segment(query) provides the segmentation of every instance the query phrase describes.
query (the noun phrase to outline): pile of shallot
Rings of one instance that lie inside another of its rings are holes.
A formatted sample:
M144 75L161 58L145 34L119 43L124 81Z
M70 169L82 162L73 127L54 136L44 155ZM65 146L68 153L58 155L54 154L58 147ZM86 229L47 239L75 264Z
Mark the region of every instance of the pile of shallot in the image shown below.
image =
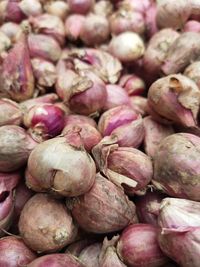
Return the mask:
M0 0L0 267L200 267L200 0Z

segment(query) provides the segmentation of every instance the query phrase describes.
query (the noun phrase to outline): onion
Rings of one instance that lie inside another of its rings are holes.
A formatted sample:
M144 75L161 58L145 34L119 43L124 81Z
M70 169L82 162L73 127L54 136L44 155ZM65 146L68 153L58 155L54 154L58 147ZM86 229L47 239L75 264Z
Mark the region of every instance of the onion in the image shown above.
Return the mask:
M22 113L20 109L20 106L15 102L9 99L3 98L1 99L0 100L0 115L1 113L0 120L0 126L12 124L10 125L20 125L22 117Z
M194 81L198 86L200 89L200 61L197 61L192 63L185 69L184 74L184 75L188 77Z
M19 38L22 33L22 29L21 29L20 25L13 22L6 22L8 23L4 23L0 28L1 32L3 32L12 42L16 42Z
M60 58L61 54L61 49L58 42L53 38L53 37L42 34L29 34L28 39L29 48L31 57L40 57L47 60L54 62L55 62Z
M23 13L27 16L37 16L41 14L42 12L42 6L39 0L22 0L21 2L20 0L19 6Z
M136 209L139 220L139 222L144 223L153 224L151 225L157 226L158 224L157 220L159 212L160 204L162 200L165 196L164 194L160 194L159 192L155 191L152 192L148 190L144 196L139 196L135 199Z
M145 20L147 36L149 37L153 36L157 31L158 33L158 29L156 21L157 9L157 4L153 1L152 0L151 4L145 12Z
M134 11L136 11L140 13L145 14L145 11L147 11L151 3L151 0L125 0L121 2L119 2L119 6L122 7L120 6L128 7L130 10L130 8Z
M14 210L14 190L19 182L19 181L21 177L19 173L15 172L10 174L0 173L0 236L6 235L5 234L4 230L8 230L12 223L12 219Z
M35 146L36 144L31 138L25 131L24 129L18 126L12 125L8 125L0 127L0 172L9 172L17 170L24 165L25 165L28 159L30 153Z
M1 83L1 90L6 93L14 100L19 101L19 102L28 99L32 97L34 90L34 79L31 64L27 42L26 37L23 35L20 39L14 46L5 59L2 66ZM9 63L12 62L12 64Z
M52 198L46 194L36 194L26 203L21 213L19 221L19 228L20 234L24 241L30 248L39 253L44 252L51 252L56 251L64 247L73 241L76 234L76 228L68 211L63 204L63 203L58 200Z
M93 12L97 15L108 17L112 14L113 10L113 6L111 2L106 0L99 0L99 1L95 3L93 10Z
M135 112L141 114L141 116L143 116L147 115L148 111L148 109L147 98L140 96L132 96L134 97L130 97L131 106Z
M79 256L80 261L86 266L89 267L100 267L99 262L99 255L101 251L102 244L100 243L95 243L88 246L82 250Z
M83 22L83 26L81 31L80 36L81 39L84 43L85 44L89 46L94 46L103 43L108 40L110 32L108 19L102 16L93 14L89 14L85 19Z
M151 85L148 94L148 103L150 107L154 112L170 121L184 126L191 127L197 125L197 118L199 109L200 95L199 89L195 83L190 79L183 75L179 74L171 75L159 79ZM154 114L151 115L154 117Z
M77 196L83 194L89 190L92 186L94 182L95 176L95 165L92 159L88 153L82 149L82 144L78 133L73 133L64 137L58 137L51 140L46 141L38 145L31 154L28 161L28 169L29 173L36 181L44 191L49 191L56 192L64 196ZM30 182L28 184L29 188L35 189Z
M72 267L86 267L86 266L82 264L79 260L71 255L67 254L61 254L55 253L57 254L51 254L40 257L34 260L34 261L27 265L27 267L65 267L67 266Z
M45 11L50 14L58 17L62 19L63 21L66 18L69 12L69 7L67 2L59 0L55 1L52 1L45 3L44 7L43 5Z
M134 32L139 34L143 34L145 30L145 25L144 18L142 14L138 12L136 12L130 9L120 8L114 13L110 16L110 25L112 34L116 34L117 35L123 32L130 31L130 32Z
M80 37L80 36L83 26L84 20L85 22L85 17L83 15L75 14L71 14L73 15L68 16L65 22L65 27L66 35L69 40L74 41L78 40Z
M135 61L143 56L145 49L143 41L137 33L127 31L120 34L119 35L112 38L109 45L109 49L110 53L123 62L126 63L134 62Z
M4 32L0 31L0 52L2 56L3 54L3 53L7 51L11 46L11 40L9 38Z
M76 13L85 14L91 10L94 4L94 0L68 0L69 9L72 13Z
M71 209L72 215L78 223L80 227L89 232L100 233L108 233L120 230L129 224L137 222L137 218L135 212L135 207L134 203L129 201L127 197L122 190L109 181L103 177L98 173L95 180L94 184L90 191L81 196L77 198L67 200L67 206Z
M187 32L196 32L200 33L200 22L193 20L191 20L187 22L184 27L184 31Z
M117 106L124 105L129 105L130 103L130 101L128 95L123 88L117 85L108 84L107 86L106 84L107 97L106 101L104 105L104 110L107 110L113 108Z
M115 140L109 142L103 141L93 148L93 155L98 166L100 170L104 173L107 178L118 186L122 186L127 194L133 193L140 194L145 191L147 186L151 180L153 176L153 168L152 163L150 158L142 152L134 148L128 147L118 147L115 142Z
M119 83L120 87L121 86L127 91L128 95L133 96L142 95L145 91L145 84L143 80L141 78L134 74L133 75L129 74L130 75L123 75L120 80Z
M65 117L65 126L71 125L72 124L76 125L85 124L89 125L95 128L97 128L97 125L95 121L91 118L83 115L71 114Z
M186 198L193 200L199 201L199 181L200 177L199 164L199 150L200 138L194 135L185 133L178 133L169 136L164 139L160 144L154 160L154 176L153 183L157 189L161 190L171 196Z
M158 147L161 141L166 137L174 133L172 126L168 125L163 125L157 122L150 116L144 118L144 127L145 131L144 142L144 148L147 155L153 158L154 158L155 155L158 149Z
M58 96L54 93L50 93L36 98L34 98L21 102L20 105L22 109L27 111L30 108L38 104L45 103L49 103L53 104L54 103L58 100Z
M186 67L193 61L197 59L200 55L200 34L196 32L186 32L181 34L179 38L172 44L165 59L164 63L161 69L165 75L167 75L181 72Z
M101 132L103 136L107 136L111 134L113 131L114 130L119 127L127 124L139 118L139 115L135 113L132 109L128 107L123 105L124 106L120 106L110 109L102 114L99 121L98 126L99 131Z
M127 265L141 267L145 266L152 267L158 267L164 265L168 260L164 255L160 249L157 240L157 228L151 225L147 224L134 224L136 225L131 225L126 228L122 233L118 242L117 247L117 252L120 257Z
M94 240L86 239L82 239L84 240L80 240L73 243L68 246L65 252L66 253L68 253L76 257L80 257L79 256L81 252L81 251L92 244L94 244Z
M13 0L8 0L6 4L5 3L4 15L4 19L8 20L6 21L11 21L17 23L19 23L26 18L26 16L23 12L21 8L20 9L19 1Z
M25 244L20 237L10 236L6 236L8 237L1 238L0 241L0 251L1 249L0 264L1 266L12 267L20 267L28 264L34 260L37 257L35 253L32 252Z
M64 44L65 40L65 29L63 21L58 17L54 15L46 14L42 14L42 15L35 17L31 17L29 20L35 32L44 34L48 35L52 37L56 40L62 45Z

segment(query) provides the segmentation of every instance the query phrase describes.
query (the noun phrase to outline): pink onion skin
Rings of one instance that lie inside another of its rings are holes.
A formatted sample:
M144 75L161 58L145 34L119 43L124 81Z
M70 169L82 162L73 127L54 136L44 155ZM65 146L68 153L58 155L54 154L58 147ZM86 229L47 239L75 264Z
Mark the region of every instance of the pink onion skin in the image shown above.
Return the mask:
M136 209L139 221L139 222L143 223L147 223L156 226L158 225L158 220L157 222L159 212L160 204L165 195L160 193L156 191L150 192L152 191L147 191L145 195L143 196L139 196L135 199Z
M73 218L77 221L81 228L82 228L89 232L98 233L108 233L120 230L129 224L137 222L137 217L135 213L135 207L134 203L129 201L127 197L122 190L106 179L97 173L95 182L91 190L84 195L77 198L71 200L67 200L67 205L71 210ZM95 222L93 219L95 216ZM109 194L106 192L110 192Z
M30 136L26 133L24 129L18 126L12 125L1 126L0 129L0 172L11 172L17 170L24 165L25 165L28 159L30 153L37 143L32 140Z
M193 80L197 85L199 88L200 90L200 61L196 61L192 63L185 69L184 74L186 76Z
M95 241L93 240L87 239L83 239L78 241L77 241L69 245L66 250L65 253L68 253L76 257L80 257L79 256L82 250L91 245L95 243Z
M35 31L35 32L48 35L52 37L61 45L63 45L65 41L65 29L63 21L58 17L53 15L47 14L42 14L42 15L35 17L30 17L30 19L29 20Z
M145 132L144 139L144 148L147 155L153 158L154 158L159 146L160 142L166 137L174 133L174 131L171 125L164 125L157 122L150 116L146 117L145 117L143 121L144 123L144 128Z
M183 30L185 31L183 32L195 32L200 33L200 22L193 20L188 21L185 25Z
M135 112L141 114L142 117L143 115L143 117L148 114L148 109L147 98L140 96L134 96L130 97L131 106Z
M195 32L185 32L180 35L180 36L171 46L165 59L164 63L161 68L163 73L166 75L182 72L186 66L187 67L190 63L198 58L200 54L200 47L199 49L200 43L200 34Z
M89 267L100 267L99 262L99 257L101 250L102 244L100 243L95 243L88 246L82 250L79 256L80 261L86 266Z
M65 126L67 126L71 124L77 124L75 125L84 124L90 124L88 125L95 127L93 128L97 128L97 124L96 124L95 120L87 116L75 114L72 114L65 116Z
M61 55L61 48L59 44L55 39L50 36L49 36L42 34L29 34L28 39L29 48L31 57L33 58L38 57L40 57L46 60L48 60L52 62L54 62L58 61Z
M113 108L117 106L126 105L130 105L130 102L129 97L125 90L121 87L117 85L107 84L109 85L106 85L107 96L106 101L104 105L104 110L107 110Z
M116 128L122 126L131 122L139 118L139 115L135 112L129 107L122 105L124 106L120 106L110 109L102 114L99 121L98 126L99 131L101 132L103 136L107 136L111 134Z
M28 171L29 173L39 185L43 191L48 191L55 192L63 196L68 196L68 197L81 195L88 191L92 186L94 182L96 170L94 162L88 153L82 148L83 144L78 133L73 133L64 137L59 137L48 140L40 144L34 149L29 158L28 163ZM29 182L28 187L35 190L34 186Z
M131 63L141 58L144 54L145 50L144 43L140 36L136 33L128 31L120 34L112 38L109 44L109 52L123 63Z
M2 116L0 116L0 126L7 125L19 125L21 124L22 114L21 109L20 111L20 106L15 102L9 99L3 98L1 98L0 101L0 114L4 115Z
M119 8L116 12L111 15L109 19L110 23L111 33L117 35L123 32L130 31L135 32L142 35L144 33L145 29L145 23L144 18L142 14L138 12L134 12L133 10L128 10L124 8Z
M23 120L24 125L28 128L31 135L35 140L45 140L56 136L59 135L64 127L64 111L58 107L53 104L39 104L35 106L34 106L27 111L29 112L25 114Z
M56 1L50 2L47 1L44 5L43 7L45 11L49 14L55 15L56 16L62 19L63 21L66 18L69 12L69 8L68 3L60 0Z
M61 254L55 253L57 254L51 254L40 257L34 260L34 261L27 265L27 267L64 267L68 266L71 267L86 267L86 266L82 264L79 260L71 255L67 254Z
M27 112L27 110L34 106L38 104L42 104L43 102L43 104L48 103L52 104L56 102L58 100L58 96L54 93L48 93L50 94L46 94L42 96L34 98L24 101L20 103L21 108Z
M26 16L23 12L20 7L19 2L18 0L8 0L7 3L5 13L5 18L7 21L11 21L17 23L19 23L26 18Z
M148 9L146 10L145 15L145 20L147 36L150 37L152 37L157 31L158 33L158 29L156 21L157 9L157 5L156 3L152 1L152 2Z
M95 74L89 71L84 71L81 76L74 80L74 85L73 83L72 88L73 92L70 99L69 100L69 104L70 110L71 110L76 113L84 115L90 115L96 112L102 111L101 110L106 100L107 95L105 85L103 81ZM84 84L80 85L83 81L83 84L85 79L87 79L85 88L84 89L79 91L79 87L83 86L84 88Z
M110 33L109 23L107 19L105 17L97 15L90 13L85 19L83 23L83 26L80 35L81 40L88 46L93 46L101 44L107 41L109 37Z
M175 123L183 126L190 127L196 126L197 122L197 118L199 110L200 94L198 86L190 79L185 76L181 74L177 74L171 75L159 79L151 85L148 94L148 104L151 109L168 120Z
M134 224L136 225L131 225L126 228L122 233L118 242L117 246L117 250L118 254L125 264L129 266L146 267L158 267L164 265L168 260L164 255L160 249L157 240L157 228L149 224Z
M31 262L37 257L35 253L30 250L25 244L20 237L14 236L7 236L5 237L0 239L0 251L1 249L0 264L1 266L12 267L20 267L28 264Z
M55 84L57 76L56 73L56 69L53 63L50 62L40 58L33 58L31 61L34 75L36 79L37 86L40 87L51 87Z
M12 42L16 42L19 38L22 33L22 29L21 29L20 25L13 22L7 22L3 24L0 28L1 32L3 32Z
M34 90L34 78L30 58L29 51L27 43L26 36L22 36L19 41L15 44L13 48L3 62L2 68L1 81L1 89L5 92L14 100L20 102L28 99L32 97ZM10 64L11 61L14 64Z
M86 150L86 151L90 152L92 148L96 145L101 141L102 137L99 131L94 127L89 124L86 123L78 124L79 125L71 123L64 127L63 131L62 132L63 135L66 136L72 132L78 132L80 136L83 143L84 147Z
M6 235L4 234L6 233L2 230L8 230L12 223L13 214L14 210L14 190L19 182L21 178L21 177L20 173L16 172L10 174L0 173L0 230L0 236Z
M123 87L127 92L129 96L137 96L142 95L145 91L145 84L143 80L141 78L134 74L126 74L122 76L119 82L119 85Z
M160 144L154 160L154 177L152 181L156 188L166 193L171 196L177 197L186 198L193 200L199 201L199 184L200 174L198 159L199 161L199 152L200 138L194 135L185 133L177 133L165 138Z
M46 252L54 252L59 250L67 245L73 241L75 237L77 230L72 220L72 218L69 212L66 208L61 201L52 198L46 194L36 194L26 203L21 213L19 221L19 227L20 235L29 248L39 253Z
M190 1L180 0L179 2L175 2L172 0L162 0L164 1L160 1L157 5L157 14L156 18L157 24L159 28L172 28L176 30L181 29L182 29L184 25L189 18L191 13L191 8Z
M80 37L80 36L83 26L85 19L86 18L82 15L76 14L70 14L72 15L68 16L65 22L65 27L66 35L69 40L74 41L78 40Z
M87 13L92 9L94 4L94 0L68 0L69 9L71 13L76 13L85 15Z

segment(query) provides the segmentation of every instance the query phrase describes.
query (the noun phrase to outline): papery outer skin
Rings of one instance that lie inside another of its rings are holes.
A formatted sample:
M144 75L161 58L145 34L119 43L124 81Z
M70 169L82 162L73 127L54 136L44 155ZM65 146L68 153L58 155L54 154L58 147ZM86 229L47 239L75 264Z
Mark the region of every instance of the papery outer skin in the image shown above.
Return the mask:
M197 85L199 88L200 90L200 61L196 61L192 63L184 70L184 75L188 77L194 81Z
M22 0L19 4L20 9L22 10L25 15L29 17L30 16L37 16L41 14L42 12L42 5L39 0Z
M94 182L96 168L93 160L87 152L80 147L73 146L73 143L67 142L67 137L58 137L44 142L38 145L31 154L28 161L28 170L30 174L43 189L45 191L49 191L56 192L64 196L77 196L83 194L89 190L92 186ZM72 142L76 138L81 141L79 135L75 133L72 137ZM31 187L31 184L28 185Z
M79 125L80 124L88 124L94 127L95 128L97 128L97 124L96 124L95 120L87 116L75 114L70 114L66 116L65 117L65 126L67 126L73 124Z
M72 15L68 16L65 22L65 29L67 38L72 41L75 41L80 38L80 36L83 26L84 20L85 22L85 17L83 15L75 14L70 14Z
M200 33L200 22L193 20L191 20L187 22L184 27L184 32L196 32Z
M2 114L0 117L0 126L12 124L10 125L20 125L22 118L22 111L20 110L20 106L15 102L9 99L3 98L1 99L0 100L0 114Z
M179 2L175 2L172 0L163 0L159 2L158 1L157 8L157 17L156 15L157 25L161 28L167 28L167 27L176 29L178 30L182 28L190 16L191 12L191 8L190 1L188 0L180 0Z
M166 137L174 133L172 126L168 125L164 125L157 122L150 116L146 117L145 117L143 121L145 135L144 133L144 148L147 155L153 158L154 158L155 155L158 149L158 147L161 141Z
M1 252L0 261L0 266L16 267L20 267L28 264L34 260L37 256L37 255L28 248L19 236L7 236L5 237L0 239L0 248Z
M114 36L111 40L109 44L109 52L114 56L124 63L130 63L135 61L140 58L144 55L145 49L143 41L137 33L131 32L127 31L127 32L122 33L117 36Z
M11 172L17 170L21 167L27 162L29 155L32 150L36 145L36 144L31 138L25 131L24 129L18 126L12 125L8 125L4 126L0 126L0 171L5 172Z
M133 74L125 74L127 75L123 75L120 79L119 84L121 86L127 91L128 95L132 96L141 95L145 92L145 84L143 80L139 77Z
M136 225L131 225L126 228L122 233L118 242L117 247L117 252L119 256L123 261L126 265L133 267L159 267L165 264L168 260L162 252L159 247L157 240L157 228L149 224L134 224Z
M58 61L61 55L61 49L58 42L52 37L44 34L29 34L28 38L28 42L29 46L30 54L32 58L36 57L40 57L46 60L48 60L54 62Z
M99 255L101 251L102 244L100 243L95 243L93 244L88 246L82 250L79 256L79 258L82 263L88 267L100 267L99 262Z
M155 226L159 225L157 220L160 206L160 203L165 196L164 194L161 194L157 191L147 191L145 195L143 196L138 196L135 200L136 207L136 211L138 216L139 222L151 224Z
M35 58L31 60L33 71L36 81L39 86L50 87L54 85L56 81L57 76L56 74L56 70L55 66L51 62L44 60L40 58Z
M157 4L153 1L152 1L150 6L149 7L145 12L145 20L147 36L149 37L153 36L157 31L158 33L158 27L156 22L157 8Z
M200 203L198 202L186 199L170 198L167 197L163 199L161 203L160 208L158 219L158 223L161 228L170 229L182 229L185 227L199 227L200 223L200 217L199 213L200 209Z
M142 115L140 116L144 116L148 114L148 109L147 98L140 96L132 96L134 97L130 97L131 107L138 113Z
M123 229L126 226L131 223L137 223L137 218L135 214L135 207L134 203L129 201L127 197L121 189L117 187L111 182L106 179L97 173L95 182L91 190L87 193L77 198L67 200L67 206L70 207L73 217L78 223L82 228L89 232L98 233L108 233ZM84 212L84 218L82 215Z
M93 46L101 44L107 41L109 37L110 33L109 23L107 19L105 17L97 15L91 13L91 14L88 15L83 22L83 26L81 30L80 37L84 44L85 44L88 46Z
M112 3L109 1L103 0L99 0L101 1L96 2L93 8L93 11L95 14L103 16L108 17L113 13L113 8L114 8Z
M69 0L68 3L69 5L69 9L72 13L76 13L85 14L90 11L93 7L95 1L93 0L83 0L85 1L79 0Z
M148 94L148 104L152 110L159 114L158 115L162 116L166 119L170 120L172 122L185 126L189 127L196 126L197 122L197 118L199 110L200 96L200 92L198 86L192 80L185 76L181 74L170 75L159 79L151 85Z
M79 257L80 254L83 249L95 243L95 241L91 239L92 240L88 239L84 239L74 242L68 246L65 252L65 253L69 253L74 256L77 257Z
M164 228L162 234L162 229L161 231L158 238L159 244L164 253L178 263L182 267L199 267L200 249L200 227L192 227L188 228L186 227L184 231L184 228L179 231L179 229L166 229L166 234Z
M0 41L1 39L0 44L0 53L3 53L7 51L11 46L11 41L7 35L6 37L6 34L1 31L1 28L0 30Z
M107 110L113 108L117 106L124 105L130 105L130 102L129 97L125 90L121 87L117 85L107 84L106 86L107 96L106 101L104 105L104 110Z
M173 44L180 35L179 33L174 30L173 30L169 28L161 30L153 35L148 44L143 58L143 65L146 72L153 76L157 77L160 71L162 65L172 44Z
M28 99L32 97L34 90L34 78L31 64L29 51L27 41L27 36L21 36L20 40L15 44L13 48L3 62L2 68L1 79L1 90L10 96L14 100L20 102ZM11 61L14 64L10 64Z
M46 194L36 194L26 203L21 213L19 221L19 227L20 235L29 248L40 253L43 252L54 252L59 250L67 245L73 241L77 232L76 226L74 224L71 216L69 212L66 208L61 201L55 199Z
M71 255L66 254L62 254L54 253L56 254L51 254L40 257L34 260L34 261L27 265L27 267L65 267L67 266L72 267L86 267L86 266L82 264L79 260Z
M139 118L139 115L135 112L129 107L122 105L124 106L119 106L111 109L103 113L100 118L98 124L98 128L100 132L101 132L103 136L107 136L111 134L116 128L129 123Z
M171 196L183 198L186 198L197 201L200 200L199 192L200 188L200 173L199 164L200 142L200 138L194 135L185 133L177 133L165 138L160 144L158 150L154 159L154 177L152 181L156 188L166 193Z
M56 1L50 2L47 1L44 5L43 7L45 11L49 14L50 14L60 17L63 21L66 18L69 12L69 7L67 2L64 2L60 0Z
M53 15L47 14L42 14L42 15L35 17L31 17L29 20L31 24L32 24L35 31L35 32L44 34L48 35L52 37L56 40L62 45L64 44L65 40L65 29L63 21L58 17Z
M184 68L188 66L191 62L197 59L200 55L200 33L192 32L186 32L182 34L181 34L179 38L172 44L169 50L162 66L162 72L166 75L177 73L178 73L184 70Z
M45 103L49 103L53 104L54 103L58 100L58 96L54 93L48 93L50 94L46 94L42 96L34 98L24 101L20 103L20 106L26 113L28 109L38 104Z
M3 24L0 28L1 32L3 32L12 42L16 42L21 34L22 34L22 30L20 26L19 25L19 24L12 22L7 22Z

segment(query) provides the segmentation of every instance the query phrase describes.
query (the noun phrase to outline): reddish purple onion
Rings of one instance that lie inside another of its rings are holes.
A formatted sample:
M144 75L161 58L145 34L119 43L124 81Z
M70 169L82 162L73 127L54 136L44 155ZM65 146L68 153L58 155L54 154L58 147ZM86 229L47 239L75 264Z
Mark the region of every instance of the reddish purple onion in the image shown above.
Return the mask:
M147 36L149 37L153 36L157 31L158 33L158 29L156 21L157 9L157 4L153 1L152 0L151 4L145 12L145 21Z
M21 178L21 175L17 172L9 174L1 173L0 174L0 236L2 236L6 233L2 230L8 230L12 223L13 214L14 210L14 202L15 194L14 190L19 182Z
M132 96L134 97L130 97L131 106L136 113L141 114L141 116L144 116L148 114L148 109L147 98L140 96Z
M26 18L26 16L23 12L19 5L19 1L17 0L8 0L6 4L5 12L4 14L5 18L7 21L11 21L17 23L19 23Z
M34 90L34 78L32 70L30 58L29 51L27 43L26 36L22 35L20 39L14 46L5 59L2 66L1 81L1 90L10 96L14 100L19 101L23 101L32 97ZM9 63L12 62L12 64Z
M200 33L200 22L193 20L191 20L187 22L184 27L184 31L187 32L196 32Z
M69 9L72 13L85 14L90 11L93 7L94 3L94 0L68 0L69 8Z
M141 78L134 74L127 74L122 76L119 82L120 87L121 86L127 91L128 95L132 96L136 96L141 95L145 92L145 84L143 80Z
M74 41L78 40L80 37L80 36L83 26L84 20L85 22L85 17L83 15L75 14L71 14L73 15L68 16L65 22L65 27L66 35L69 40Z
M0 258L0 266L9 267L19 267L24 266L28 264L34 260L37 257L35 253L30 250L25 244L21 238L17 236L6 236L8 237L1 238L0 241L0 249L1 253Z
M46 103L53 104L58 100L58 96L54 93L48 93L50 94L46 94L42 96L34 98L21 102L20 105L22 109L22 110L26 110L23 112L27 112L27 110L28 110L32 107L38 104L44 104Z
M89 232L100 233L107 233L117 231L122 229L129 224L137 222L137 218L135 212L135 206L133 202L129 201L127 197L121 189L103 177L98 173L95 180L94 184L90 191L80 197L67 200L67 205L71 210L73 218L75 219L82 228Z
M147 224L134 224L136 225L131 225L126 228L122 233L118 242L117 247L117 251L120 258L129 266L133 266L142 267L146 266L151 267L159 267L165 264L168 260L162 252L159 247L157 239L157 228L151 225Z
M20 106L15 102L9 99L3 98L1 99L0 100L0 115L1 113L0 120L0 126L12 124L10 125L20 125L22 117L22 113L20 109Z
M60 59L61 53L61 49L59 43L52 37L47 35L41 34L29 34L28 39L29 48L31 57L35 58L36 57L40 57L47 60L54 62L55 62Z
M65 116L65 126L67 126L71 124L77 125L82 124L86 124L91 126L95 128L97 128L97 125L95 121L91 118L87 116L75 114L72 114Z
M89 267L100 267L99 262L99 257L101 250L102 244L100 243L94 243L84 248L81 252L79 256L80 261L86 266Z

